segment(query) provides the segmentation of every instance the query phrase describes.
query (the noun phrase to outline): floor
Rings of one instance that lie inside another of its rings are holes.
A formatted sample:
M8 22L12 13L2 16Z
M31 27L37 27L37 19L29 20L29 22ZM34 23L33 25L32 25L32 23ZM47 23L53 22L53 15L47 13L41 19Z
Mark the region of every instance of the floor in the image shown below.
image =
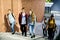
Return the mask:
M0 40L47 40L47 38L44 38L40 36L36 36L35 38L30 38L29 33L27 37L21 35L21 33L16 33L13 35L10 33L0 33Z
M36 30L34 30L35 32L36 37L35 38L31 38L31 36L30 36L28 31L27 37L21 35L21 33L17 33L17 32L13 35L12 36L11 32L5 32L7 33L0 32L0 40L48 40L47 37L43 38L43 34L42 27L41 23L37 23L34 29ZM58 25L57 30L57 32L55 36L56 39L56 35L58 35L60 27Z

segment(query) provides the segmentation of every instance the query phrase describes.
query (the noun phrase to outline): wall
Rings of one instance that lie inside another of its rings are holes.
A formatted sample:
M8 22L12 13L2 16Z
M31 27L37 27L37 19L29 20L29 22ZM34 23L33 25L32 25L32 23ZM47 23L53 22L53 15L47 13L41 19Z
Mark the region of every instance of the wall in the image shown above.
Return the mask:
M33 10L37 17L37 19L39 22L42 20L44 13L44 4L45 0L0 0L0 32L11 32L11 29L7 21L8 21L6 17L6 15L8 12L7 11L8 9L12 9L15 16L16 21L15 30L16 32L20 32L20 27L18 21L18 16L21 11L21 8L24 7L25 7L27 14L28 14L29 9L33 9ZM17 29L18 29L18 30L17 31Z
M37 21L40 22L41 22L42 19L44 14L44 4L45 0L22 0L22 6L25 7L27 12L30 10L28 9L32 9L37 17Z
M20 29L20 26L18 21L19 13L21 12L22 4L21 0L13 0L13 12L15 16L16 21L17 23L15 27L15 31L18 31L19 33ZM17 30L17 29L18 29L19 30Z
M60 0L53 0L54 4L51 9L53 11L60 11Z
M22 5L21 0L0 0L0 32L10 32L11 30L10 25L9 27L6 17L7 12L8 14L7 10L9 9L13 9L13 10L17 24L16 23L15 31L17 31L19 32L20 28L19 27L18 20L18 16L19 12L21 12ZM18 29L19 30L17 30L17 29Z
M5 22L4 17L7 12L8 9L11 8L11 0L0 0L0 12L1 10L0 15L0 32L3 31L1 32L5 32L7 28L5 26Z

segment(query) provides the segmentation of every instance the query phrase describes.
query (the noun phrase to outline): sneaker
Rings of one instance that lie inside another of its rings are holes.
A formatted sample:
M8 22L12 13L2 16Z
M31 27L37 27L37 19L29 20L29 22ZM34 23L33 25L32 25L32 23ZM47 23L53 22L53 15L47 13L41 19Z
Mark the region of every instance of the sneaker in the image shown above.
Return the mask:
M33 36L30 37L33 38Z
M32 36L35 38L35 35Z
M11 34L16 34L14 32Z
M31 34L32 33L28 34L31 35Z
M31 37L31 38L35 38L35 35L34 35L32 36Z

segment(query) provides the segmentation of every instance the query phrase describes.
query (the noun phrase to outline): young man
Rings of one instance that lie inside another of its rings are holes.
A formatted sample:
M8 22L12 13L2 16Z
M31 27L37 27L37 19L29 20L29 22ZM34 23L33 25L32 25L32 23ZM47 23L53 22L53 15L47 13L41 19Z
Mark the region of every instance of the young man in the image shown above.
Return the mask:
M47 35L47 29L46 31L47 23L47 19L45 17L42 25L43 33L44 37L48 36Z
M31 38L35 37L34 31L35 21L35 16L32 10L30 8L28 19L29 30L31 37Z
M20 13L19 14L19 22L22 34L23 37L23 35L27 36L27 26L26 28L27 24L27 15L24 8L22 8L22 12Z
M7 16L9 23L11 27L12 34L14 34L15 33L14 28L15 22L15 18L13 14L11 9L9 9L8 12Z

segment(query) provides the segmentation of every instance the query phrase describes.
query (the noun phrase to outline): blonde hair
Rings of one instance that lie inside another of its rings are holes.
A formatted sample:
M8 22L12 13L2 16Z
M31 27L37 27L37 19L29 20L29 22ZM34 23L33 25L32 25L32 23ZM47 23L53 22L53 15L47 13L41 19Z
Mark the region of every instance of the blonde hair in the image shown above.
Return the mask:
M32 11L31 17L32 15L32 23L35 19L35 16L33 12Z

